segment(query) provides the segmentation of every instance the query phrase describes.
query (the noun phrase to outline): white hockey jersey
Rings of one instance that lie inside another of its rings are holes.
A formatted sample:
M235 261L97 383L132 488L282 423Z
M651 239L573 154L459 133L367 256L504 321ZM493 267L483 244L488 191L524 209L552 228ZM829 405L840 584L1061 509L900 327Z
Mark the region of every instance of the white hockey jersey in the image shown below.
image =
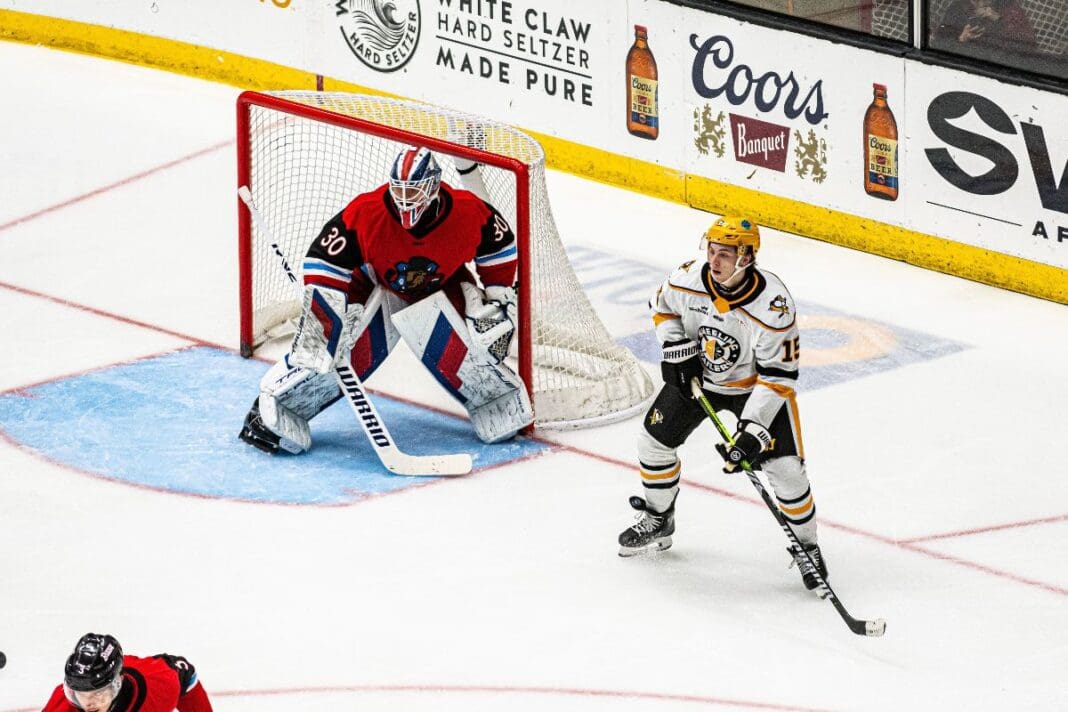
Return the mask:
M784 402L796 409L794 388L798 374L799 338L793 299L779 278L770 272L754 267L752 285L737 295L726 299L715 287L707 263L693 260L680 266L658 289L651 303L657 336L662 344L689 339L697 344L704 368L703 387L710 392L732 395L751 393L740 417L768 427Z

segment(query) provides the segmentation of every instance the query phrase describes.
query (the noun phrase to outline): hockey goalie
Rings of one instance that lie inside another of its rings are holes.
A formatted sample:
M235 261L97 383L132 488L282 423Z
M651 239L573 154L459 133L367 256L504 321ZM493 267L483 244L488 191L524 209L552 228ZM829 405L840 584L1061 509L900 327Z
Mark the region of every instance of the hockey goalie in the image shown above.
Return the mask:
M356 197L324 226L307 251L303 264L303 309L289 353L266 373L239 438L266 452L300 453L312 447L309 421L341 396L333 371L346 362L363 381L379 367L401 338L442 386L465 407L478 437L486 443L505 441L533 422L533 409L522 379L504 363L516 328L516 240L508 221L486 199L477 163L455 159L465 190L442 183L439 161L427 148L406 147L396 157L386 184Z

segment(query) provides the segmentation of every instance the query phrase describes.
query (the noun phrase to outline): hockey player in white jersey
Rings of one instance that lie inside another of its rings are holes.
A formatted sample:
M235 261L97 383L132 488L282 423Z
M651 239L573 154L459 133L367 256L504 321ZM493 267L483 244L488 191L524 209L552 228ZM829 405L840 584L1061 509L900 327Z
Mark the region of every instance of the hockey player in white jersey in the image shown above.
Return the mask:
M739 419L734 448L718 445L727 472L734 472L742 459L760 467L769 480L780 509L826 579L826 565L817 542L815 508L806 471L795 389L798 373L799 337L794 302L780 278L754 264L760 245L759 228L746 218L727 216L715 221L704 234L707 262L691 261L682 265L659 287L651 303L656 334L663 346L662 373L665 383L644 418L638 446L640 474L645 497L630 497L630 505L639 511L636 522L618 537L622 557L671 547L681 470L677 449L707 416L691 395L690 379L701 378L702 387L716 411L729 410ZM789 551L809 591L819 584L806 556L790 547Z

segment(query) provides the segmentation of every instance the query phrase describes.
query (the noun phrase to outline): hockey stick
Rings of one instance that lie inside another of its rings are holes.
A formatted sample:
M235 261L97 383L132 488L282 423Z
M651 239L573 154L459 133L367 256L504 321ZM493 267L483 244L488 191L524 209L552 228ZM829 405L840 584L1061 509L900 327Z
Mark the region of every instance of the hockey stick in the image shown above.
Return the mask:
M820 589L824 593L823 598L828 598L839 614L853 633L873 637L881 636L885 633L886 623L884 619L862 620L852 617L840 601L827 580L823 577L811 556L803 547L792 527L774 502L758 476L753 470L749 462L744 460L739 464L790 541L797 550L801 551L811 564ZM694 378L691 382L692 393L729 447L734 445L733 439L702 390L698 379Z
M335 375L339 388L353 410L363 430L381 462L389 471L399 475L414 476L447 476L468 474L472 468L472 457L467 453L421 456L406 454L398 448L367 394L359 377L347 362L336 365ZM256 226L270 243L289 280L299 287L300 283L291 269L285 256L256 206L247 185L238 189L239 197L246 206Z

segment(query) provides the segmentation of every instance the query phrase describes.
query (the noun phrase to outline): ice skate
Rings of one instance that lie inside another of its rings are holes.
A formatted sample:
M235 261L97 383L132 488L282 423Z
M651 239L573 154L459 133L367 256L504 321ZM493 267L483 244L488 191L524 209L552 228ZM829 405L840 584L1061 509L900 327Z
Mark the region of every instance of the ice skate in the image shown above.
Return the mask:
M826 581L828 577L827 567L819 546L815 544L804 546L809 555L807 558L797 547L788 547L787 551L793 558L790 567L797 565L806 589L813 591L822 598L826 596L826 591L821 586L816 574L816 570L809 561L810 557L815 562L819 574Z
M620 545L619 556L624 557L669 549L672 544L671 536L675 531L674 515L675 509L674 500L667 510L659 513L651 509L649 503L641 497L634 496L629 499L630 505L639 512L636 523L621 533L617 539Z
M239 434L239 438L245 442L267 453L274 454L278 452L280 439L278 435L269 430L263 423L259 407L259 401L258 396L246 417L243 427Z

